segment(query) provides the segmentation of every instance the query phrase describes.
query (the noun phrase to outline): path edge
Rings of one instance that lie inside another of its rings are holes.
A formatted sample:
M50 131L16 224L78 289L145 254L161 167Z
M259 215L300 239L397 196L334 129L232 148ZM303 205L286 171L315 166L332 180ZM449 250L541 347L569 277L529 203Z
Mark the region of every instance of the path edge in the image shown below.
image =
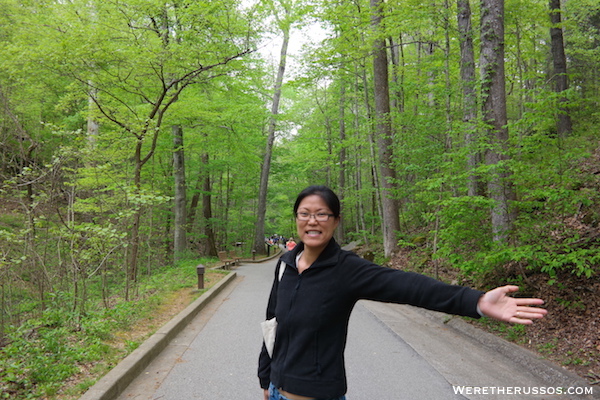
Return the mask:
M193 302L146 340L135 350L120 362L82 395L78 400L113 400L117 398L140 373L151 363L153 359L161 353L175 336L180 333L199 312L219 293L237 277L236 272L231 272Z

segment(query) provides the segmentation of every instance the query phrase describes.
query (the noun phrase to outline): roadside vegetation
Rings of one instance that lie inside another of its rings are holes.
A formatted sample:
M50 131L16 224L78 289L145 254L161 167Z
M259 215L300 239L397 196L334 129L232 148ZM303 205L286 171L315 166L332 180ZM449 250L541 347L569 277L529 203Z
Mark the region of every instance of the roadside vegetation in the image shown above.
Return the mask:
M8 327L3 338L5 344L0 350L0 379L1 399L77 399L101 377L157 330L223 277L228 271L207 269L205 276L205 289L197 290L196 264L200 263L215 264L214 258L182 261L177 267L166 268L150 277L142 277L135 300L125 301L117 295L110 299L110 306L106 307L100 303L93 305L83 314L73 312L68 294L62 293L51 296L46 309L40 313L31 313L21 325Z

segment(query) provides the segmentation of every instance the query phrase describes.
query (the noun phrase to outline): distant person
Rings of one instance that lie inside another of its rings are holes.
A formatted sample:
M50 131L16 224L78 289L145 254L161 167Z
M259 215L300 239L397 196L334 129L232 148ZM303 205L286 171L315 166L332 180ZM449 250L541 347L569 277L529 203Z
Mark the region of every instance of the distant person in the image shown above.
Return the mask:
M533 319L541 318L547 313L544 309L530 306L544 304L541 299L513 298L506 295L518 290L518 286L502 286L485 293L471 288L446 284L426 276L376 265L349 251L342 250L332 236L340 221L340 202L335 193L325 186L311 186L302 191L297 198L294 206L299 244L281 256L268 302L266 318L277 318L276 335L271 357L264 342L260 353L258 375L265 400L344 400L347 386L343 353L345 348L349 318L355 303L361 299L407 304L443 312L476 318L487 316L503 321L522 324L531 324ZM279 276L279 268L283 268L283 275Z
M290 251L294 249L296 245L296 242L292 239L294 238L290 238L286 243L286 247L288 251Z

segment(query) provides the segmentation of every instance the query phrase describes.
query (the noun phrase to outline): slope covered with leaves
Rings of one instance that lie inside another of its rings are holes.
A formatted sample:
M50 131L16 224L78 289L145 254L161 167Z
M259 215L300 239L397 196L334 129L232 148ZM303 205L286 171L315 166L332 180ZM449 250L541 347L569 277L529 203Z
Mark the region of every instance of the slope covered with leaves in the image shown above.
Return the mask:
M442 260L433 261L426 246L403 248L390 259L390 267L424 273L451 283L470 285L483 290L506 284L516 284L520 286L519 296L539 297L545 300L545 306L549 311L547 317L529 326L511 326L507 324L488 320L472 321L477 325L534 351L586 379L591 384L600 384L600 313L600 280L597 263L587 267L588 274L580 272L576 261L561 268L552 269L550 274L543 272L543 268L516 262L509 262L482 276L466 276L458 270L447 267ZM546 223L558 228L540 235L540 244L553 249L563 249L563 254L555 254L560 257L569 253L590 254L590 260L598 260L600 237L600 216L597 204L579 205L577 213L568 215L552 215L553 220ZM591 156L581 162L579 183L573 190L594 193L600 193L600 150L596 149ZM541 243L549 238L553 239L553 243Z

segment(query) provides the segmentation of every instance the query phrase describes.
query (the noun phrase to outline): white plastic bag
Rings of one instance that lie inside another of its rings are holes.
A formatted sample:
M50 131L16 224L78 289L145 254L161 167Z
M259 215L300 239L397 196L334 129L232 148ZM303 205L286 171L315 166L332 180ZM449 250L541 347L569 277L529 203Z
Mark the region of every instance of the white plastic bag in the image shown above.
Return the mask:
M276 318L271 318L271 319L261 322L261 326L263 334L264 342L268 353L270 357L272 357L274 346L277 326L277 322Z
M277 326L278 324L275 317L268 320L261 322L261 326L264 340L269 357L273 358L272 357L275 342ZM285 271L285 265L282 265L282 263L280 260L277 267L278 269L278 279L280 282L282 278Z

